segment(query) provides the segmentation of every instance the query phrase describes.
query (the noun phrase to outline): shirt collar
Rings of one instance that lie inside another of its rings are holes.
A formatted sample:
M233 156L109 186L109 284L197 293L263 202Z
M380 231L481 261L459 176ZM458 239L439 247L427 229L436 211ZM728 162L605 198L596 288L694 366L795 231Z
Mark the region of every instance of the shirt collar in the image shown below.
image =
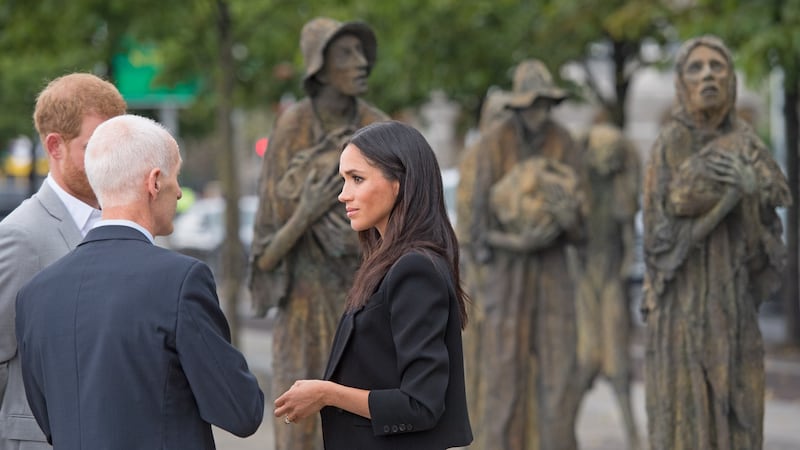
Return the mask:
M54 191L66 208L69 214L80 231L84 238L88 232L100 218L101 214L99 210L87 204L68 193L48 174L45 180Z
M104 226L109 226L114 225L121 226L125 226L133 228L139 231L147 237L149 241L153 244L155 244L154 238L149 231L139 224L133 221L121 219L104 219L99 221L95 224L93 228Z

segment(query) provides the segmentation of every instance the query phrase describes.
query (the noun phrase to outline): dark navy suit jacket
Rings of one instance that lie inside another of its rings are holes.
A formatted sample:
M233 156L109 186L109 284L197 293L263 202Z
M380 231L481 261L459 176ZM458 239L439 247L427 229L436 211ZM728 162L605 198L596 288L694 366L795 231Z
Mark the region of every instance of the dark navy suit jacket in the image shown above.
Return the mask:
M452 447L466 446L472 439L466 403L461 328L458 305L450 275L442 258L413 251L401 257L391 268L364 308L344 315L339 324L324 378L347 386L370 390L369 401L371 420L337 408L327 407L321 411L325 450L381 450L386 449L441 450Z
M229 328L218 302L214 281L209 268L200 261L153 245L141 232L131 227L111 225L94 228L77 248L42 271L17 294L16 330L27 396L37 422L56 450L211 449L215 448L210 423L242 437L254 433L263 419L264 397L242 354L230 344Z

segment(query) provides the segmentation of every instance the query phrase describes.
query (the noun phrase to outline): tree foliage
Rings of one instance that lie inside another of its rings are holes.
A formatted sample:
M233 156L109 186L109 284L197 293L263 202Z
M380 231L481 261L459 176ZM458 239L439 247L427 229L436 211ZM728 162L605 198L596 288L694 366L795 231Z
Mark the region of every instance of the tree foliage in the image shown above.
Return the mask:
M739 0L723 2L708 0L699 0L693 8L682 10L678 23L681 34L684 38L707 33L720 36L735 52L738 68L744 71L748 78L755 81L763 81L774 68L781 67L786 74L786 86L797 86L800 75L800 8L800 0Z
M379 40L379 61L371 78L373 96L380 107L391 112L419 104L426 99L430 91L436 89L442 90L462 104L465 109L472 112L473 120L488 88L494 84L510 87L510 67L530 55L533 37L533 24L537 21L538 7L532 2L519 2L512 0L478 1L438 0L409 0L402 2L389 2L380 8L370 7L371 2L359 1L354 11L363 11L363 19L375 27Z
M508 72L512 65L529 55L539 8L533 4L514 0L476 1L438 0L409 0L378 5L368 0L264 0L258 1L230 0L236 87L233 100L236 107L249 108L271 104L287 92L299 97L303 64L298 43L302 25L315 16L329 16L342 21L362 20L374 27L378 40L378 61L373 74L368 99L392 114L424 101L431 89L441 89L475 112L489 85L510 83ZM165 64L159 81L167 85L197 75L209 81L218 69L214 52L215 6L211 0L177 2L106 0L73 0L64 6L53 0L8 0L0 8L0 93L4 106L0 122L0 142L19 132L31 132L30 115L35 95L46 81L69 71L92 71L114 80L112 57L122 50L125 38L156 45ZM213 127L213 108L217 101L211 82L204 83L196 102L182 113L181 129L187 133L204 133Z
M672 10L669 2L661 0L551 0L543 2L542 13L537 23L535 36L536 52L554 68L560 68L572 62L583 69L584 81L578 83L576 92L601 107L612 121L623 128L626 122L625 107L629 86L636 72L646 66L660 61L646 58L641 47L646 43L661 45L669 42L672 32L671 16ZM612 87L611 92L604 91L592 66L592 61L610 61Z
M2 106L0 110L0 143L19 134L32 134L33 127L31 117L35 96L48 81L61 73L77 70L90 70L103 61L103 50L95 36L100 29L96 14L86 15L70 8L62 9L57 1L28 2L23 0L9 0L0 5L0 96Z

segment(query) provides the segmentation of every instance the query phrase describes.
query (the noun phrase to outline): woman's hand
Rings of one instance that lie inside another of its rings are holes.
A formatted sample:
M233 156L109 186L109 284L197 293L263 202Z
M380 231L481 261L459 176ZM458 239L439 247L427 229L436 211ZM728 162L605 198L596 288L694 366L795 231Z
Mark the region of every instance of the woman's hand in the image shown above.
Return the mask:
M291 388L275 400L275 406L274 413L275 417L283 417L287 423L298 421L317 413L325 406L324 397L326 386L331 382L320 380L298 380L293 384Z
M318 380L297 380L291 388L275 400L274 416L283 417L286 424L304 419L319 412L323 408L327 406L334 406L369 419L371 415L369 409L369 391L340 385L330 381Z

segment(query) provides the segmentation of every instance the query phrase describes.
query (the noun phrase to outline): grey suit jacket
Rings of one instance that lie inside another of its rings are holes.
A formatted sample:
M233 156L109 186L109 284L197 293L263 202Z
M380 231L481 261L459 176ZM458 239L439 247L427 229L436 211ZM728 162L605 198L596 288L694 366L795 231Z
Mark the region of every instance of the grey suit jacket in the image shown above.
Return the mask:
M73 249L82 239L80 232L56 193L45 181L37 193L25 201L0 223L0 398L2 402L0 409L0 450L17 449L19 441L27 441L25 449L51 449L34 418L25 395L15 335L15 302L18 290L42 269Z

